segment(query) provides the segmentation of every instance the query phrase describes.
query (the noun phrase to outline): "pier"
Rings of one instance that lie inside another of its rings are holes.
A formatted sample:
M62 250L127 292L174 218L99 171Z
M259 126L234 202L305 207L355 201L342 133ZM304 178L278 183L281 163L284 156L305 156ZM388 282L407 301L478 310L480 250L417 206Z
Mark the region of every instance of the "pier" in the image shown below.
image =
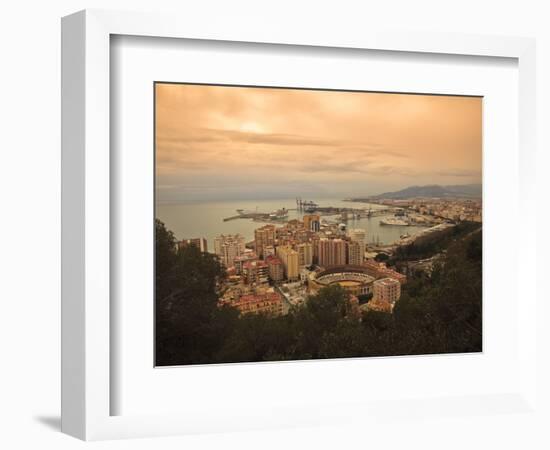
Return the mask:
M315 209L311 209L307 211L303 209L297 208L299 212L315 213L321 216L331 216L340 215L342 221L354 220L357 219L384 216L394 214L400 209L398 208L389 208L373 210L369 210L343 207L317 207ZM286 216L274 217L272 213L250 212L246 213L244 212L229 217L223 218L224 222L240 219L251 219L257 221L262 221L272 223L284 223L286 220Z
M225 218L222 220L225 222L238 219L251 219L255 220L268 219L271 215L267 213L253 212L249 212L251 213L240 213L236 215Z
M255 221L274 223L283 223L287 221L288 217L288 209L283 208L276 211L269 213L260 212L256 211L252 212L247 212L243 210L237 210L238 214L230 217L223 218L224 223L225 222L238 219L251 219Z
M225 222L241 218L243 217L240 215L236 215L234 216L228 217L223 219L224 223Z

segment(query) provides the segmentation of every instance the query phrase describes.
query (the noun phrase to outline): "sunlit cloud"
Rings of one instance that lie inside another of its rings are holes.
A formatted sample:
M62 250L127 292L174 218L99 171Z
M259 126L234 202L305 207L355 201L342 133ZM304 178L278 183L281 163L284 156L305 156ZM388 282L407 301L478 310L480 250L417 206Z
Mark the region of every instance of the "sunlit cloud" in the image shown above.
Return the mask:
M412 184L465 184L481 182L481 104L480 98L249 88L167 84L157 85L156 146L157 198L158 202L183 202L203 199L269 198L298 195L341 196L365 195L402 188Z

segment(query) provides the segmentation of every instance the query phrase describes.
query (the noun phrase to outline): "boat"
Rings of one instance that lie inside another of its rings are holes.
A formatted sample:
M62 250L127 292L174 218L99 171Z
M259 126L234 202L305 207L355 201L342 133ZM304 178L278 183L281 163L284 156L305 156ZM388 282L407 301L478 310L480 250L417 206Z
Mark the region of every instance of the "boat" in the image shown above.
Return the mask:
M380 221L380 225L393 226L408 226L411 224L406 220L400 219L396 217L389 217L391 218L383 219Z
M288 210L285 208L283 208L272 212L269 214L269 218L272 220L282 220L288 218Z
M307 200L300 203L300 207L307 213L312 213L316 211L318 207L318 204L312 201L307 201Z

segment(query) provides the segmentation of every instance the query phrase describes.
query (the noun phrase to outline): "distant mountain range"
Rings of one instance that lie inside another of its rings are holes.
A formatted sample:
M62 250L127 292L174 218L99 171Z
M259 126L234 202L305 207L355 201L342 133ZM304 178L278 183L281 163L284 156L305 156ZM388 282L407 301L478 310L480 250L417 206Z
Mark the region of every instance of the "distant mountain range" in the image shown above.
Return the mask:
M438 185L411 186L401 190L392 192L387 192L377 195L361 198L353 198L352 201L359 201L371 199L404 199L417 197L432 198L481 198L482 194L482 184L469 184L467 185L448 185L444 186Z

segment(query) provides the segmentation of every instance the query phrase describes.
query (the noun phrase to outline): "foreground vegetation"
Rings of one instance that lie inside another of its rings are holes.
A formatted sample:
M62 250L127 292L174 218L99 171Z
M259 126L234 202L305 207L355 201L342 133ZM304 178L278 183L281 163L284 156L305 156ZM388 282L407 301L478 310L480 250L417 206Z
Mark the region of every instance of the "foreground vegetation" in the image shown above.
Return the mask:
M420 242L416 241L410 244L398 247L394 254L386 259L387 264L398 265L404 262L424 259L429 258L445 250L455 242L463 239L469 235L481 229L481 224L474 222L462 222L457 224L447 231L439 232L434 238Z
M431 275L417 273L404 287L403 293L392 314L369 312L359 317L349 314L349 297L346 291L337 286L331 286L310 297L304 306L293 309L288 315L276 317L261 315L239 315L238 311L229 306L217 307L218 289L225 276L223 268L217 258L192 246L176 251L174 235L158 220L156 226L156 365L170 365L377 356L404 355L482 351L482 250L481 231L474 231L450 240L442 264L436 267Z

